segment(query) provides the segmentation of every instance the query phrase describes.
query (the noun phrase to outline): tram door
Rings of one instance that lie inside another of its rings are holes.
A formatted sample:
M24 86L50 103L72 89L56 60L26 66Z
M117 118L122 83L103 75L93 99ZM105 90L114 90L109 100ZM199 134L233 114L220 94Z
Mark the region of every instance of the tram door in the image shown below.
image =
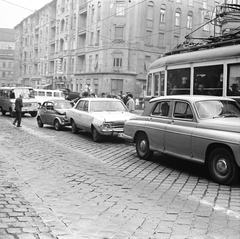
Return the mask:
M154 74L153 88L153 92L152 92L155 97L162 96L164 95L164 84L165 76L164 71L160 72Z

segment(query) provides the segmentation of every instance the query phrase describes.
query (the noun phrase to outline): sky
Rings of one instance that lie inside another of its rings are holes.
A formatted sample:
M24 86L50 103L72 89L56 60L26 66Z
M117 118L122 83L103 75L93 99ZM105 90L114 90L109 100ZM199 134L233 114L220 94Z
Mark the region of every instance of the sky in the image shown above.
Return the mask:
M10 28L12 29L17 25L25 18L32 14L35 10L38 10L48 3L52 1L50 0L0 0L0 28Z

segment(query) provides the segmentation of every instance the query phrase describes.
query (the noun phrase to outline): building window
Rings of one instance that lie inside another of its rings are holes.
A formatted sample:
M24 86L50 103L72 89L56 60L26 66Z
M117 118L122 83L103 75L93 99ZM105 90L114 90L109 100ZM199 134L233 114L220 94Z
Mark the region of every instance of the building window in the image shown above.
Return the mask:
M174 46L177 46L179 43L179 37L178 36L174 36L174 44L173 42Z
M90 45L93 45L93 32L91 32L90 39Z
M153 2L149 2L148 4L147 19L149 20L153 20L154 6Z
M125 14L125 1L117 1L116 4L116 16L124 16Z
M102 3L98 2L97 15L97 21L100 21L101 19L101 4Z
M64 72L66 72L67 68L67 61L68 60L64 59Z
M115 40L123 40L123 35L124 27L115 27Z
M163 47L164 45L164 33L159 33L158 45L159 47Z
M91 71L92 67L92 56L90 54L89 59L89 71Z
M148 45L152 45L152 31L148 30L146 32L145 44Z
M91 22L92 23L94 23L94 19L95 15L94 17L95 13L95 8L93 4L92 6L91 10L92 9Z
M188 29L192 29L193 14L192 12L191 12L192 11L188 12L187 19L187 27Z
M97 34L96 43L98 46L100 43L100 30L97 30Z
M165 23L165 18L166 10L166 6L164 3L161 7L160 12L160 23Z
M209 23L210 19L208 15L204 17L204 23L203 30L205 31L209 31Z
M181 12L182 11L178 8L175 13L175 26L180 26Z
M122 67L122 53L114 53L114 59L113 66L116 67Z

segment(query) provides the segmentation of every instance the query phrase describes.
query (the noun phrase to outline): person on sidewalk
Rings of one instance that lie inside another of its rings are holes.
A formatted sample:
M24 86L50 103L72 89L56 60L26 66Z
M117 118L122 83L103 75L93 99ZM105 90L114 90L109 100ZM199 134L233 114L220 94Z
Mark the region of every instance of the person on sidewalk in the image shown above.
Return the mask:
M21 127L22 110L23 104L22 99L22 95L20 94L18 98L15 101L15 105L16 117L13 123L13 125L15 125L17 121L17 127Z
M127 101L126 105L129 111L129 112L133 112L135 109L135 103L133 99L133 96L130 92L127 96L128 101Z

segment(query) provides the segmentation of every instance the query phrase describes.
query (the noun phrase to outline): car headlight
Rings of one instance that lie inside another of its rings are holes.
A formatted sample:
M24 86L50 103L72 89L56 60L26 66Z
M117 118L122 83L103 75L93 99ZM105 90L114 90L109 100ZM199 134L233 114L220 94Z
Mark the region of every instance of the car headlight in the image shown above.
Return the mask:
M105 130L111 130L112 128L112 124L110 123L103 123L102 127L104 131Z

